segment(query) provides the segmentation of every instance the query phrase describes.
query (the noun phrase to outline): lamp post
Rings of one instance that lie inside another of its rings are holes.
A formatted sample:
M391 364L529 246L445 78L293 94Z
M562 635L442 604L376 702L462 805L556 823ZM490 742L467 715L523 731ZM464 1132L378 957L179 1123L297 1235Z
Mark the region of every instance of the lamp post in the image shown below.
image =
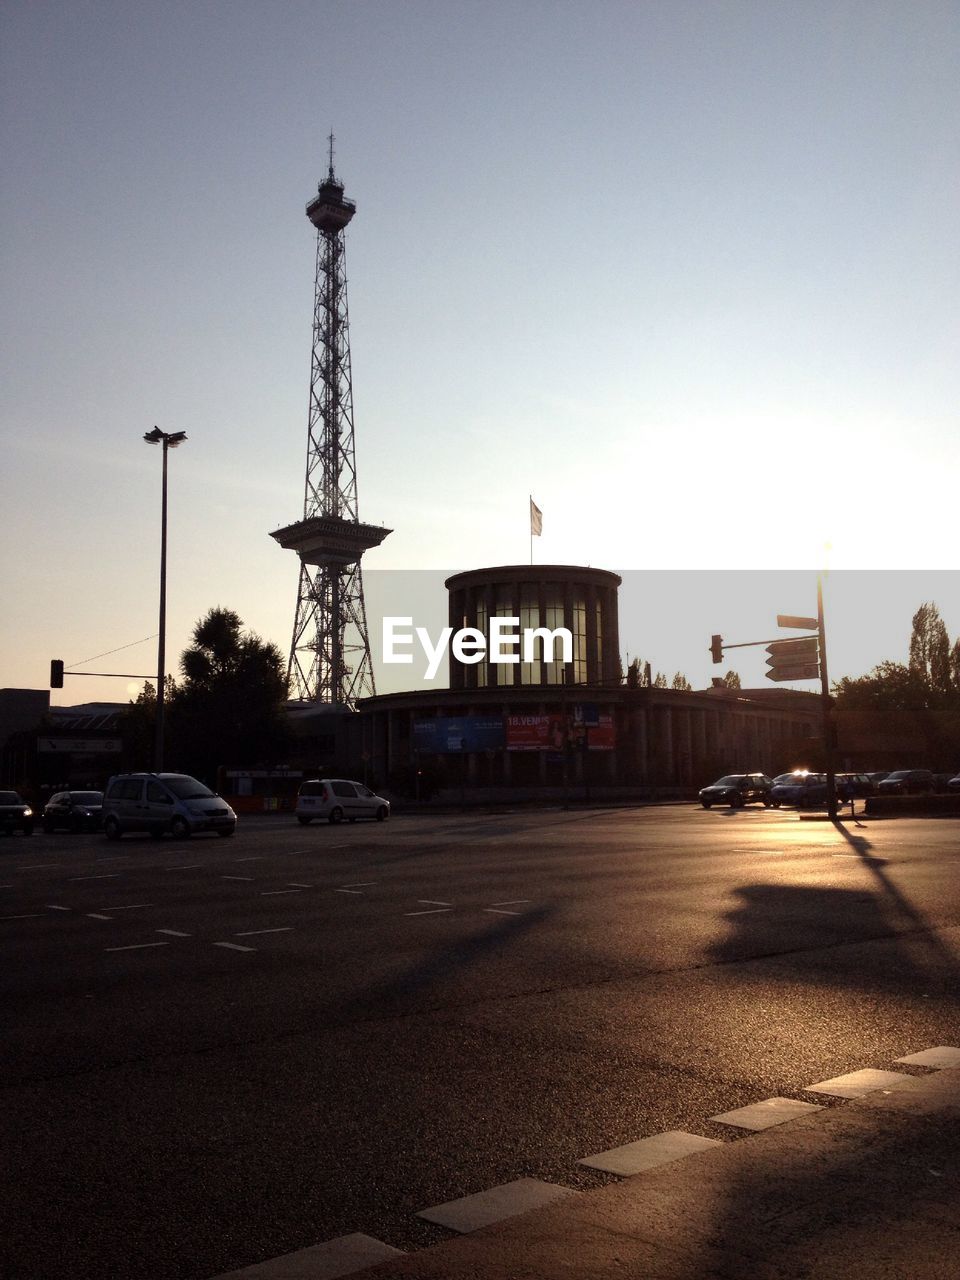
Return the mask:
M164 738L166 579L167 507L167 453L169 448L174 448L187 439L186 432L167 433L154 426L153 430L143 435L144 441L152 445L163 444L162 480L161 537L159 616L158 669L154 756L154 772L161 772L163 768Z

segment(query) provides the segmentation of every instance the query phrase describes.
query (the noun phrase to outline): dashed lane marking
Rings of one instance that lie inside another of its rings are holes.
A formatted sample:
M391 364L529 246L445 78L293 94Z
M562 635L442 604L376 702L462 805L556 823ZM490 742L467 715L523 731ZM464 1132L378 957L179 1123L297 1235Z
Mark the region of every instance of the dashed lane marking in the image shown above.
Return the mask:
M805 1087L805 1091L820 1093L843 1098L859 1098L871 1092L894 1087L912 1079L907 1074L867 1068Z
M54 904L46 904L46 909L56 911L70 912L72 908L65 906Z
M288 882L289 887L301 889L315 887L311 884L301 883L295 882Z
M247 931L238 932L234 934L235 937L246 936L256 936L262 934L269 934L289 931L293 931L293 926L286 926L284 927L278 927Z
M205 864L183 864L179 865L174 865L163 869L169 870L188 869L197 869L203 866Z
M256 948L241 945L223 941L219 942L215 942L211 945L226 949L230 949L243 952L252 952L256 950Z
M220 878L229 880L249 882L253 882L254 878L245 876L222 875Z
M432 914L445 913L450 911L453 907L433 907L422 911L409 912L403 913L407 917L411 917L420 916L428 914Z
M308 1277L312 1280L336 1280L369 1268L381 1262L401 1256L403 1252L362 1233L354 1233L219 1276L215 1280L292 1280L296 1277Z
M65 864L31 864L29 865L23 865L16 868L17 870L22 871L36 869L41 869L60 868Z
M782 1097L775 1097L710 1117L711 1121L753 1131L761 1131L822 1109L820 1106Z
M39 918L41 913L31 913L27 914L13 915L0 917L0 920L15 920L31 918Z
M628 1176L681 1159L690 1154L723 1144L718 1141L683 1131L666 1131L579 1160L579 1164L623 1177Z
M105 873L100 875L90 876L84 876L70 877L69 881L81 881L100 880L108 878L119 878L120 873Z
M104 906L99 909L103 911L119 911L131 909L149 908L155 905L150 903L137 903L112 906Z
M153 948L170 945L168 942L151 942L149 943L136 944L125 946L104 948L104 952L117 952Z
M85 913L87 917L104 921L111 920L112 916L91 912Z
M571 1189L529 1178L523 1178L518 1180L421 1211L417 1216L461 1233L468 1233L524 1212L545 1206L560 1198L581 1194Z
M937 1046L926 1050L896 1059L899 1063L929 1067L935 1069L941 1069L949 1067L960 1067L960 1048L949 1046Z
M263 860L261 855L260 855L246 857L233 859L234 862L241 863L260 860Z
M191 937L192 935L188 933L171 929L156 929L155 932L176 937Z

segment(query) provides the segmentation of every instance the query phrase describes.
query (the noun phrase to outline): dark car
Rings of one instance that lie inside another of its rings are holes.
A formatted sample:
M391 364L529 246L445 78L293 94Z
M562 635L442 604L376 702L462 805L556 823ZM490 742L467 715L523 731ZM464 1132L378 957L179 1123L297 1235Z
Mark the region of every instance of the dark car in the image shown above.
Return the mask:
M826 803L827 790L826 775L819 773L801 772L792 776L790 781L776 784L771 791L771 803L775 808L783 804L794 805L799 808L815 807Z
M19 794L14 791L1 791L0 796L0 833L9 834L18 829L22 831L24 835L31 835L33 831L34 817L32 808L27 804Z
M847 802L853 799L865 798L874 794L876 790L876 785L868 774L848 773L836 774L837 797L840 801Z
M882 771L868 771L866 775L875 786L888 777L889 773Z
M42 818L43 830L49 833L62 828L77 832L85 830L90 831L99 829L101 818L103 799L103 793L99 791L65 791L53 795L44 807Z
M935 789L935 781L932 772L926 769L896 770L878 784L878 795L911 795L932 794Z
M960 773L950 779L948 783L948 791L951 793L960 792Z
M727 804L733 807L741 807L747 803L760 802L766 806L770 804L771 779L762 773L726 775L713 784L701 789L699 793L700 804L708 810L713 804Z

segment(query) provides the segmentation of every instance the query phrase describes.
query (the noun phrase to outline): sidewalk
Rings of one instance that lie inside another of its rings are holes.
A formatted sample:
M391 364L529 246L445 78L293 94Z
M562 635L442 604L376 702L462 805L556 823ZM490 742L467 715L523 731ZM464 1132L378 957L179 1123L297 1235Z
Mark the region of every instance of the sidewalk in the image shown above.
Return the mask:
M894 1280L952 1280L960 1274L960 1067L932 1073L690 1155L596 1191L566 1194L552 1205L353 1274L371 1280L429 1277L439 1280L694 1280L711 1276L735 1280Z

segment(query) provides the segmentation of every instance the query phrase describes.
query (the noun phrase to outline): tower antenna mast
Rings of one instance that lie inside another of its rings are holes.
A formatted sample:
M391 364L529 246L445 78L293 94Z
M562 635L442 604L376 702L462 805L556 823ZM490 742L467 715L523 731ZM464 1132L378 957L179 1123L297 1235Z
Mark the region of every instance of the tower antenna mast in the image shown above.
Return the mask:
M376 693L366 619L361 567L362 553L378 545L392 531L359 521L354 443L353 401L346 284L344 231L357 210L334 173L334 134L330 132L328 175L306 207L306 215L317 231L314 311L303 519L270 535L284 548L297 551L301 562L296 610L288 668L290 695L299 700L353 708L358 698Z

